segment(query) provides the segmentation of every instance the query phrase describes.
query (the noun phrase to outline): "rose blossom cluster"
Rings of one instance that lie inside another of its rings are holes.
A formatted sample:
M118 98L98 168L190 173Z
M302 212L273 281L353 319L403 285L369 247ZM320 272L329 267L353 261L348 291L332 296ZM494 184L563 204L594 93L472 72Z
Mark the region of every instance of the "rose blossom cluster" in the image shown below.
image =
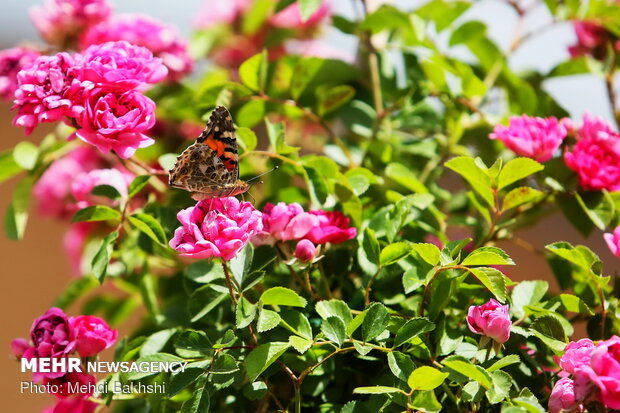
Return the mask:
M98 317L84 315L68 318L60 308L51 308L44 314L35 320L30 331L30 341L23 339L14 339L11 343L11 350L15 357L29 360L33 358L66 358L75 353L81 357L93 357L116 343L118 332L111 329L105 321ZM77 411L93 411L97 404L86 400L91 394L72 395L69 391L69 383L87 384L96 382L95 376L85 373L73 372L69 373L56 371L54 372L41 372L33 373L33 379L44 384L57 385L60 390L55 395L60 401L50 412Z
M330 15L330 7L328 2L323 0L316 11L307 20L303 21L298 2L294 2L285 8L269 16L262 25L249 31L244 26L243 22L245 14L252 13L253 0L236 0L228 2L207 1L198 16L195 24L198 29L208 29L218 26L224 30L208 56L221 66L236 68L245 60L261 51L265 45L269 44L270 57L275 58L284 53L287 48L286 40L296 39L304 42L314 36L320 26ZM316 54L318 49L315 44L311 50ZM298 45L297 50L306 50L311 46L300 48ZM277 36L272 35L277 32Z
M248 202L241 202L233 197L198 201L195 206L180 211L177 216L182 226L176 229L174 236L169 245L183 256L194 258L208 258L219 257L229 261L250 241L255 245L272 245L280 241L296 241L295 256L300 262L310 262L316 257L317 245L329 243L338 244L355 237L357 228L349 226L349 219L337 211L306 211L298 204L267 204L262 212L257 210Z
M592 402L599 402L609 409L620 409L620 337L614 335L608 340L600 341L596 344L589 339L582 339L576 342L569 343L565 349L563 356L559 359L559 365L563 372L572 377L565 377L556 382L549 399L549 409L550 413L569 412L580 412L584 411L584 406Z
M13 121L14 125L24 127L28 135L39 123L63 120L77 129L73 136L93 145L103 152L115 151L123 159L133 155L137 149L151 145L154 141L145 134L155 123L155 103L141 92L149 85L160 81L167 75L167 70L160 59L153 56L150 50L122 41L90 46L81 53L71 54L64 52L51 56L41 56L17 74L18 88L15 92L15 104L13 108L18 112Z
M12 100L15 92L18 88L17 75L21 69L34 61L34 60L42 54L36 49L28 47L14 47L0 51L0 97L7 100Z

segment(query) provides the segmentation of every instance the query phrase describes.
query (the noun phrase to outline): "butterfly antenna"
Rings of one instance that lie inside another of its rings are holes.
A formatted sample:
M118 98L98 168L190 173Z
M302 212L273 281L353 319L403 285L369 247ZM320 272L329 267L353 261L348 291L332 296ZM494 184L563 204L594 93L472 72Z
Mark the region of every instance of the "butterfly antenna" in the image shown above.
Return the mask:
M251 197L252 200L251 201L252 206L255 206L256 202L256 200L249 192L245 192L247 193L249 197ZM242 193L242 198L244 198L243 195Z
M257 179L261 177L278 169L279 169L279 165L276 165L275 167L270 170L267 171L252 178L246 181L248 183Z

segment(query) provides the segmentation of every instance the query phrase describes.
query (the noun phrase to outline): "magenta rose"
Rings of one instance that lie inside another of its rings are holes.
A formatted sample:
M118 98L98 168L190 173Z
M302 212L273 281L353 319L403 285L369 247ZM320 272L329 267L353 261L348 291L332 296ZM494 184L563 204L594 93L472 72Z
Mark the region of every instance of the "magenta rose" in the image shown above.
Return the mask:
M272 245L277 241L282 241L297 240L303 238L311 229L319 224L319 219L314 215L304 211L302 206L297 203L288 204L281 202L275 205L270 203L266 204L263 210L262 216L263 230L252 238L253 245Z
M310 211L309 213L317 217L319 221L318 226L313 227L304 238L305 238L311 241L315 244L324 244L329 242L335 244L342 243L355 237L357 232L356 227L350 227L349 224L350 220L339 211L325 211L319 210L317 211Z
M178 80L192 71L193 61L189 54L187 43L181 39L177 29L173 26L167 25L149 16L137 14L119 14L104 22L90 28L82 37L80 43L82 48L111 41L126 41L134 45L144 47L151 51L153 55L160 59L168 70L168 80ZM227 2L214 2L213 7L231 7ZM161 76L161 71L156 72Z
M620 337L615 335L605 341L600 341L592 351L589 365L578 367L575 371L575 392L577 400L581 401L591 397L600 399L605 406L610 409L620 409Z
M81 83L72 72L75 62L73 57L67 53L59 53L54 56L40 56L33 62L25 67L17 74L18 88L15 92L15 97L13 109L17 109L17 114L13 121L13 125L25 128L27 135L40 123L45 122L56 122L66 116L77 117L83 110L81 98L83 89L87 89L90 85Z
M118 334L118 330L112 330L104 320L98 317L83 315L84 316L72 317L69 322L74 333L76 342L76 347L77 351L81 357L88 357L93 356L110 347L115 344Z
M16 338L18 339L13 339L11 342L11 352L16 358L20 359L23 355L30 347L30 345L27 340L26 340L22 338Z
M605 139L608 137L617 135L612 126L604 119L600 117L593 116L586 112L583 116L582 125L577 131L576 136L577 140L590 139L599 139L597 138Z
M61 309L53 307L49 309L46 313L34 321L30 335L31 341L33 345L23 353L23 357L29 360L32 358L56 358L65 357L74 351L76 343L75 338L67 317ZM63 375L63 372L52 372L50 373L35 373L37 375L49 378L57 378Z
M556 382L550 396L548 405L549 413L574 412L583 412L583 407L576 402L574 391L574 381L568 378L563 378Z
M591 21L574 21L573 25L577 39L577 43L574 45L569 47L569 53L573 58L585 55L590 55L597 59L603 59L607 53L607 43L609 42L610 38L609 32L603 26L597 22Z
M42 381L44 385L49 385L50 390L57 387L58 391L53 393L58 399L65 399L71 395L76 394L78 398L88 398L93 392L72 393L71 389L77 386L88 385L96 385L96 377L90 374L77 372L73 372L71 373L67 373L60 377L56 378L46 378Z
M82 398L76 396L58 400L55 406L45 409L42 413L94 413L99 405L98 403Z
M603 236L606 243L610 250L616 257L620 257L620 225L614 229L613 233L605 233Z
M18 87L17 75L20 70L35 61L37 57L39 57L41 53L37 50L25 47L13 47L13 48L2 50L0 52L0 96L7 100L13 100L14 94Z
M144 134L155 124L155 102L138 92L133 90L126 91L110 88L96 88L90 94L85 104L85 110L78 120L79 128L74 135L91 144L104 153L114 151L122 158L130 158L138 148L144 148L154 143L153 139Z
M301 239L297 244L295 250L295 256L299 261L304 262L310 262L315 258L317 250L315 245L310 241L306 239Z
M82 52L82 56L75 69L78 77L82 80L90 81L99 85L124 89L137 88L146 84L154 84L162 80L167 76L168 70L163 64L161 59L154 57L152 52L147 48L134 45L126 41L111 41L105 43L91 45Z
M200 201L194 206L180 211L176 216L183 226L176 229L173 239L169 243L170 247L176 250L183 256L200 259L218 257L228 260L232 259L263 226L261 219L261 212L256 210L250 202L241 202L233 197Z
M72 44L80 33L90 26L106 19L110 16L112 9L110 5L104 0L44 0L43 7L35 6L30 9L30 18L44 40L50 44L63 48Z
M114 201L104 197L99 197L91 194L91 192L96 186L107 185L116 189L122 198L128 197L128 187L135 176L127 171L121 171L118 169L111 168L109 169L97 169L82 173L74 177L71 183L71 193L76 203L77 208L81 209L96 204L112 204Z
M590 339L586 338L575 342L570 342L565 349L563 356L559 359L559 364L562 369L568 373L573 374L577 368L588 365L590 361L591 353L595 346L593 342Z
M514 116L509 118L509 126L497 125L490 137L492 139L499 139L510 149L518 155L525 156L540 162L548 161L553 155L559 147L566 136L570 127L570 122L567 118L559 121L554 117L547 118L533 117L523 115L519 117Z
M599 132L599 137L595 138L587 137L581 137L571 151L564 154L564 159L568 167L576 172L581 187L587 190L599 190L606 189L610 191L615 191L620 190L620 137L617 133L611 134Z
M469 328L473 333L483 335L491 338L499 343L503 343L507 341L510 335L511 322L508 313L509 306L501 304L493 298L488 302L481 306L473 306L469 307L467 318L466 320Z

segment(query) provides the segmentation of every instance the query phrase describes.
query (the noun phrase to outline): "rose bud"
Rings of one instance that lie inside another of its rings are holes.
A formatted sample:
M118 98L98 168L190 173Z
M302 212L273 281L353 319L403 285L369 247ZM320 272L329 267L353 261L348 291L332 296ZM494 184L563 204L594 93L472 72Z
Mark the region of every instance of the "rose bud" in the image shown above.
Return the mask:
M91 316L79 316L71 318L70 323L75 335L77 350L81 357L89 357L97 354L105 349L109 348L116 342L118 331L110 329L107 323L99 317Z
M508 305L502 305L492 298L490 301L481 306L471 306L468 311L467 322L469 329L474 333L486 336L494 340L499 343L503 343L507 341L510 335L511 322L508 313Z

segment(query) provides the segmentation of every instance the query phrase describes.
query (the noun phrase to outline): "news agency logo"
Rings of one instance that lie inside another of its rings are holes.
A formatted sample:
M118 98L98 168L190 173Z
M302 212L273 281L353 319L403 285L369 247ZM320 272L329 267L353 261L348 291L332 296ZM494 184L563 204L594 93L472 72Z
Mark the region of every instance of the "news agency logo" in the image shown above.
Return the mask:
M175 373L184 372L188 362L175 361L167 362L160 361L140 362L131 362L127 361L119 362L93 361L87 361L85 370L82 366L80 358L68 357L63 358L41 358L21 359L21 372L44 373L119 373L137 372L144 373Z

